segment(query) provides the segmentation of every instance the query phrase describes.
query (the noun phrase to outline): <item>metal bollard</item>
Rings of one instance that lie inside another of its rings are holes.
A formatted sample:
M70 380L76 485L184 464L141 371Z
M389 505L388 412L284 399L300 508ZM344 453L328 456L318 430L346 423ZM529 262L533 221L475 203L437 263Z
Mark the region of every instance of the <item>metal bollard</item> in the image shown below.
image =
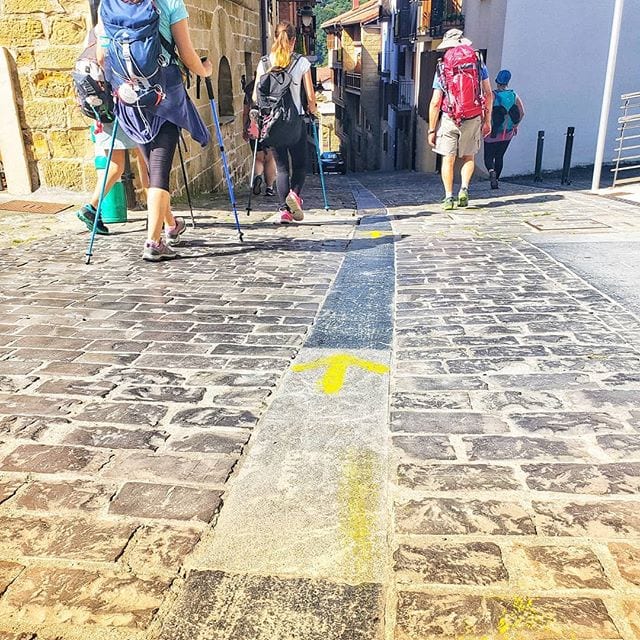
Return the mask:
M568 127L566 135L566 139L564 157L561 181L561 184L571 184L570 175L572 151L575 129L574 127Z
M544 130L538 131L537 145L535 165L535 169L534 182L542 182L541 170L542 172L542 160L544 144L544 138L545 134Z

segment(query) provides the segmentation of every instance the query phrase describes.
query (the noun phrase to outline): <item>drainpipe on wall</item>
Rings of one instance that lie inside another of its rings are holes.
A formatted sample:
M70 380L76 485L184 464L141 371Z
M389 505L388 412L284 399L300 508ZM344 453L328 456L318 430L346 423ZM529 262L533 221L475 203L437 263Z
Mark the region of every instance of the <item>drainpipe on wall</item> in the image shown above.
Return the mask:
M261 56L266 56L268 52L267 51L268 25L268 8L267 3L271 0L260 0L260 17L261 45Z
M624 4L624 0L616 0L614 11L607 67L604 86L600 119L592 184L591 191L597 191L600 186L600 182L605 149L607 129L615 76L615 72Z

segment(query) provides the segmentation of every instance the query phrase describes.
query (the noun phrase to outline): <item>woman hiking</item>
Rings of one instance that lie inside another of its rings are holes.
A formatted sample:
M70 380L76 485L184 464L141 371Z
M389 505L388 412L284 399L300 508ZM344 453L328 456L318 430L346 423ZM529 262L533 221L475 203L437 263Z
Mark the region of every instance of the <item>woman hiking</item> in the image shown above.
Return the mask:
M306 96L307 110L310 115L316 114L316 103L309 59L293 53L296 42L296 31L291 23L284 21L278 24L275 31L275 39L269 56L261 59L257 67L255 84L253 94L253 101L258 102L257 96L260 89L261 79L272 70L286 70L291 77L290 92L299 119L302 120L304 114L303 97L303 86ZM304 220L303 203L301 195L306 176L307 144L305 126L294 126L289 128L293 133L291 138L273 147L273 152L277 169L276 183L279 199L279 221L283 224Z
M188 21L188 13L183 0L107 0L102 0L98 27L102 46L98 52L100 66L111 67L115 78L122 82L124 72L116 66L122 62L121 50L127 55L126 27L145 29L144 19L140 28L140 16L148 15L151 21L159 19L159 33L163 63L151 59L151 63L162 67L160 74L162 85L153 86L145 98L157 91L156 104L145 105L132 94L132 88L139 91L139 83L123 81L116 92L118 96L115 109L119 124L127 135L137 143L146 159L149 173L149 186L147 198L148 216L148 232L142 256L144 260L155 262L179 257L170 245L178 244L186 226L184 219L173 215L170 208L169 176L181 128L186 130L204 147L210 140L209 133L187 93L183 83L183 67L201 77L209 77L213 71L210 61L202 61L192 45ZM128 25L128 17L136 15L138 23ZM124 45L119 39L125 34ZM154 35L146 34L149 41Z

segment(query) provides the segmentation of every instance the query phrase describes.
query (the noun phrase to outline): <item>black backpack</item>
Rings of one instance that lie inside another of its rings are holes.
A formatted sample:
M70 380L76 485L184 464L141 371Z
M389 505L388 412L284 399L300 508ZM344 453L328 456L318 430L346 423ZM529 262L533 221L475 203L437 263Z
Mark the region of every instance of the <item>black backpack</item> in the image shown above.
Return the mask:
M294 53L287 68L271 67L270 58L266 56L261 59L266 72L260 79L257 90L257 106L259 113L259 140L266 147L275 147L290 146L299 140L303 132L303 119L295 105L291 91L292 76L291 72L301 57L300 54Z
M97 42L95 34L92 30L89 37L88 45L77 60L72 76L78 105L83 114L92 119L105 123L112 123L115 118L111 85L105 80L103 71L97 62L96 51Z

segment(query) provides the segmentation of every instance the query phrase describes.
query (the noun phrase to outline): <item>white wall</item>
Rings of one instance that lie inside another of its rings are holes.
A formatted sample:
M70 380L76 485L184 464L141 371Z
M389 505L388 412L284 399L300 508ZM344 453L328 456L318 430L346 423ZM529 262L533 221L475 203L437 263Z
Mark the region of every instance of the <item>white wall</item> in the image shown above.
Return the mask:
M499 68L508 68L513 74L511 85L522 97L527 115L507 154L504 175L510 175L533 172L537 131L546 130L543 169L557 169L562 167L566 128L573 125L576 129L572 165L593 163L614 5L612 0L469 0L466 4L467 34L473 41L475 48L488 48L487 61L492 82ZM613 158L620 94L640 90L640 3L635 0L626 0L605 159ZM497 23L500 17L501 5L506 5L503 42L501 47Z

